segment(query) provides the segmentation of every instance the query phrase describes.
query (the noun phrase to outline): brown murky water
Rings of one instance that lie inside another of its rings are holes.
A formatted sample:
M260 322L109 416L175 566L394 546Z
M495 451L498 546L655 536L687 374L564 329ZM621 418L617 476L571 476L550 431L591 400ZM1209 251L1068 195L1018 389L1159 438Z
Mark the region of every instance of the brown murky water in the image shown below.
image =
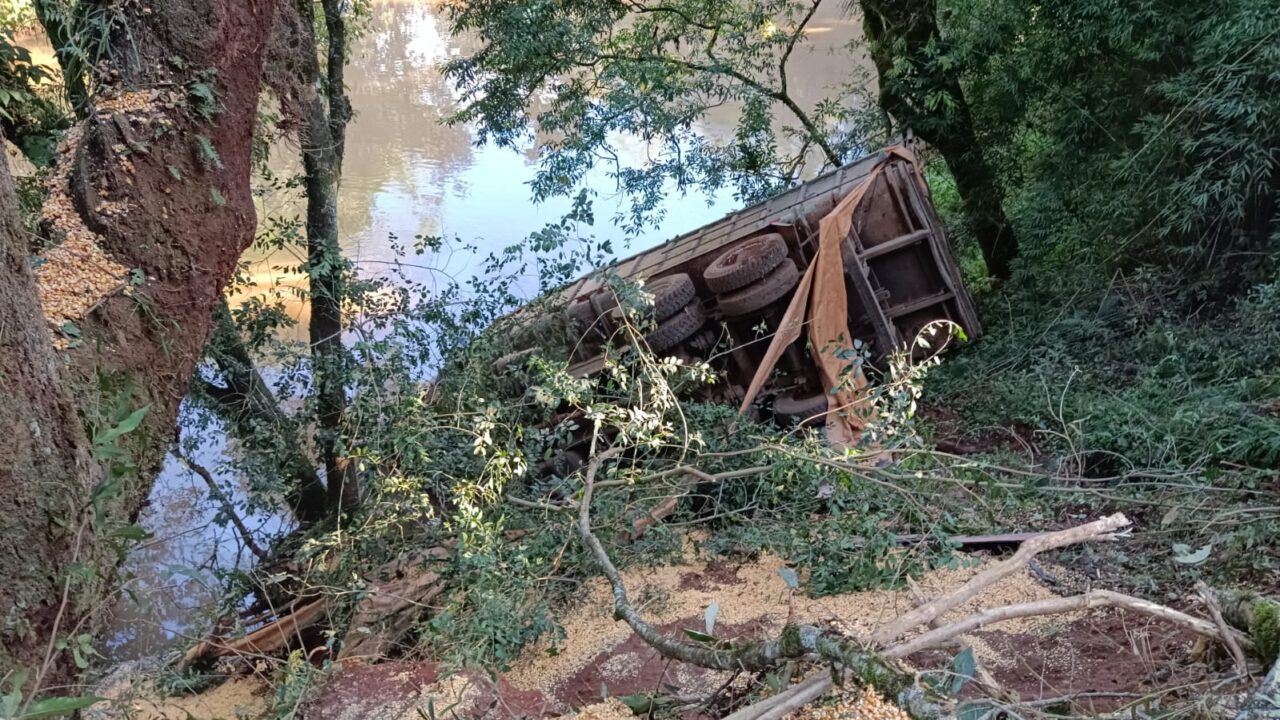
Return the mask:
M527 185L537 169L534 153L475 146L470 128L445 126L440 122L457 108L457 95L438 71L441 62L476 50L473 42L448 36L444 14L433 4L403 0L375 0L367 27L356 42L346 78L356 117L350 128L339 205L342 245L364 275L385 275L396 258L392 238L409 241L418 234L453 237L481 248L480 255L512 245L568 210L567 200L533 204ZM115 609L114 633L105 652L115 661L151 657L202 631L218 593L215 574L250 562L233 533L214 522L217 511L203 483L171 457L153 492L152 502L140 521L156 537L135 549L124 566L126 594ZM826 88L864 75L868 65L833 54L858 34L857 20L843 14L838 3L828 0L811 23L808 41L793 55L790 78L797 99L806 106L820 100ZM698 195L669 198L665 220L628 244L617 243L622 255L648 247L715 219L734 208L729 191L709 198ZM445 253L425 260L415 258L414 279L429 285L443 275L462 279L479 272L480 261L473 254ZM299 262L295 254L251 252L247 258L260 285L301 283L304 278L288 270ZM219 466L235 451L219 433L209 432L194 455L231 491L240 492L236 477ZM598 177L597 226L589 230L598 239L624 240L622 232L608 223L619 203L603 175ZM707 136L721 138L732 135L734 108L718 108L698 128ZM248 525L270 535L288 529L287 519L264 513L247 517ZM619 137L618 148L626 161L639 162L647 151L642 141ZM268 197L260 211L264 213L298 213L297 202ZM296 147L276 148L277 171L296 169ZM193 436L189 414L184 435ZM527 293L537 287L531 277ZM301 306L292 309L303 320Z

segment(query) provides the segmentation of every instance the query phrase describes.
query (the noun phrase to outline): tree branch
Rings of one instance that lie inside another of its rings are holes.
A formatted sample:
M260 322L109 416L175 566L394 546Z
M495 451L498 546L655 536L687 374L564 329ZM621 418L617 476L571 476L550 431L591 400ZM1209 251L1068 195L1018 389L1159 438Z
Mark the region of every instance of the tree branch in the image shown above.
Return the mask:
M1196 633L1223 643L1241 641L1248 644L1249 640L1235 631L1225 634L1212 623L1146 600L1106 590L1091 590L1079 595L1043 600L985 610L918 636L884 651L885 657L896 659L904 658L916 652L937 647L956 637L995 623L1016 618L1062 613L1100 607L1118 607L1156 617L1185 627Z
M787 94L788 88L786 69L789 58L798 42L803 35L806 27L815 14L822 0L813 0L810 7L789 39L785 50L780 59L778 68L779 72L780 89L782 94Z
M877 687L900 687L906 676L890 666L877 654L814 626L788 624L779 638L757 643L733 646L725 644L694 645L666 635L644 620L630 603L620 574L591 528L590 508L595 486L595 478L602 463L620 455L624 448L614 447L597 454L589 462L585 471L583 495L579 507L577 527L583 542L594 557L611 586L614 599L614 617L627 623L638 636L664 656L709 669L758 671L775 667L779 661L814 654L849 669L862 681Z
M886 646L911 629L923 625L970 600L983 590L997 581L1023 569L1031 558L1042 552L1078 543L1099 540L1111 540L1121 536L1116 532L1130 525L1130 522L1121 512L1087 524L1061 531L1044 534L1025 541L1013 556L979 573L953 593L915 608L873 632L867 639L871 645Z
M835 166L839 166L842 161L841 156L820 132L817 126L798 104L783 90L771 87L727 65L708 65L670 56L655 55L628 56L609 53L602 53L595 56L596 61L603 60L640 63L651 62L663 63L696 71L733 78L750 88L782 104L795 116L813 142L821 148L828 161Z
M218 501L240 536L246 547L261 561L269 561L270 555L257 544L248 528L236 512L234 506L219 486L208 470L191 458L180 452L174 453L184 465L203 480L207 484L214 499Z

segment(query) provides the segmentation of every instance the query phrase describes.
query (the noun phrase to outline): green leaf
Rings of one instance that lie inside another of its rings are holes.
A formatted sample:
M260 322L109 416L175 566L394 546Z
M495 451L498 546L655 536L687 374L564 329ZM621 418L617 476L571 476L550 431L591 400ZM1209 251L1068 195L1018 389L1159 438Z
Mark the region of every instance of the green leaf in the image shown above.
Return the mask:
M691 639L697 642L709 643L715 641L715 638L707 634L689 629L684 629L683 632Z
M153 537L152 533L137 525L130 525L114 529L111 534L114 537L136 541L142 541Z
M63 324L61 329L63 333L70 337L78 338L81 337L81 331L75 323L71 321L67 321Z
M95 445L109 445L119 438L137 428L149 410L150 403L132 413L114 427L95 437L94 441Z
M949 693L956 696L972 678L976 670L976 660L971 647L965 647L954 659L952 665L952 675L949 685Z
M1210 556L1212 548L1212 543L1202 546L1193 552L1188 545L1182 544L1174 544L1172 549L1175 554L1173 560L1179 563L1191 565L1197 565L1203 563Z
M33 703L24 714L20 716L20 720L36 720L40 718L50 718L69 714L75 711L89 707L106 699L101 697L92 695L88 696L47 698Z
M653 699L648 694L635 694L631 695L621 696L618 699L626 705L633 713L638 715L650 712L654 705Z
M29 674L27 670L19 669L8 679L11 684L11 691L0 697L0 713L4 717L11 717L16 715L22 703L23 697L23 689Z
M794 570L784 567L778 571L785 584L792 589L798 589L799 585L798 577Z

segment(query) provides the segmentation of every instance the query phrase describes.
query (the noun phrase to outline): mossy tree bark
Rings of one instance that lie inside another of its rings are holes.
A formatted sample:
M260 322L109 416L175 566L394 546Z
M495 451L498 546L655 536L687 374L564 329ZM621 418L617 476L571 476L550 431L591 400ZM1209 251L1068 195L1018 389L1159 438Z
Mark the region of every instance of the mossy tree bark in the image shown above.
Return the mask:
M1012 260L1018 255L1018 241L1004 213L997 176L984 155L956 69L941 59L946 47L938 25L936 0L860 0L865 33L880 79L880 106L903 130L910 129L940 151L952 173L964 210L966 223L978 243L990 273L1001 280L1010 276Z
M0 225L4 267L0 269L0 372L5 373L1 392L0 500L8 510L0 541L0 674L16 668L30 668L46 686L69 666L65 653L52 651L54 635L93 632L117 555L109 539L113 527L132 522L144 505L175 430L178 410L211 332L214 310L242 252L252 243L256 221L249 183L250 155L266 49L276 0L167 0L162 3L114 3L104 74L95 80L96 96L78 133L68 182L76 216L110 258L132 271L133 288L101 298L78 323L79 345L60 353L53 349L17 223L17 210L7 173L0 179ZM93 456L90 436L103 428L100 411L108 402L149 409L142 424L121 441L130 459L127 472L111 472L112 493L102 493L104 475ZM102 98L128 99L109 110L100 104Z
M27 240L17 210L17 201L7 163L0 163L0 384L0 483L0 511L5 519L0 525L0 612L5 620L0 633L0 674L15 667L34 668L42 662L44 636L54 624L59 611L62 579L58 571L77 556L74 521L79 514L78 507L101 476L90 455L88 439L72 399L61 381L58 361L44 321L28 259Z

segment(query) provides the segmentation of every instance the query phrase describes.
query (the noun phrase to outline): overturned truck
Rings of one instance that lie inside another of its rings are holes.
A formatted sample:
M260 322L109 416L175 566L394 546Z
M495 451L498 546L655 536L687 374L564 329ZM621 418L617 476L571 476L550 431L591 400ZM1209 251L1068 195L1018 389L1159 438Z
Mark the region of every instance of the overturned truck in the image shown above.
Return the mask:
M577 339L569 371L583 378L604 368L603 348L625 320L609 281L610 275L641 282L654 299L650 312L654 326L644 337L653 353L711 360L727 381L719 398L731 402L759 400L780 420L804 419L827 411L833 374L826 372L813 331L802 333L799 326L827 322L826 339L858 348L874 362L910 343L920 329L937 319L954 322L973 338L982 331L912 150L899 144L867 156L788 191L581 278L557 294ZM832 317L840 328L831 333Z

